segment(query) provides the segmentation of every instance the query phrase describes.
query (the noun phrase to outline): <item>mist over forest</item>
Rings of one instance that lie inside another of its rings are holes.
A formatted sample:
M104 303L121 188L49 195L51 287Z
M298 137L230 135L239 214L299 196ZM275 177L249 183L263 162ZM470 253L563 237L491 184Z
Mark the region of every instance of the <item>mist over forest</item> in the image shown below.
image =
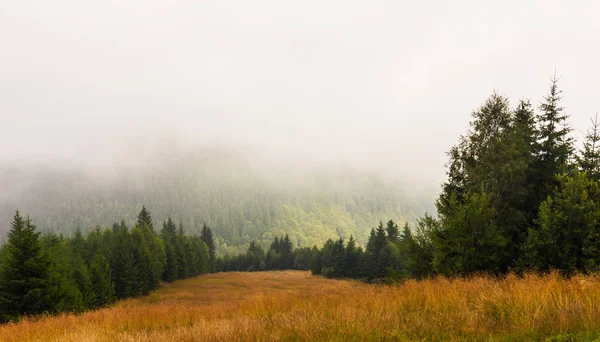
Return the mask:
M434 212L432 202L436 189L392 180L374 172L359 171L346 167L311 167L281 163L277 165L257 161L240 151L216 147L190 148L165 143L144 156L134 157L110 170L106 168L100 170L57 163L29 163L0 166L0 185L4 190L0 199L0 232L4 235L10 227L12 213L17 208L31 217L42 231L71 235L77 227L87 233L97 226L104 228L122 220L129 225L133 224L143 204L152 212L156 221L161 222L170 217L177 222L181 222L188 233L198 233L206 222L215 232L219 253L243 250L253 239L267 246L277 236L288 233L296 246L312 247L330 238L354 236L359 243L364 244L370 228L389 218L402 222L413 222L425 212Z
M421 1L218 0L188 1L0 0L0 341L74 341L260 341L467 340L600 341L600 59L598 1Z
M336 237L353 235L361 245L378 220L394 219L403 224L434 210L434 200L445 177L446 152L464 131L474 106L496 89L515 103L521 98L531 98L534 107L544 99L544 86L555 69L567 94L561 101L569 114L575 138L581 137L596 109L599 50L591 43L600 29L597 20L587 20L585 6L566 6L560 1L548 1L545 6L513 1L491 4L465 2L462 7L445 4L400 4L334 1L326 5L316 1L282 5L277 1L170 3L158 0L129 2L116 7L104 2L63 1L3 2L0 6L0 39L4 48L0 59L0 233L4 236L16 208L33 218L41 230L69 234L78 226L84 231L123 220L130 224L143 204L161 221L171 216L193 233L206 221L214 228L220 246L246 246L253 238L268 243L273 235L289 231L298 245L307 246ZM550 59L545 52L559 42Z

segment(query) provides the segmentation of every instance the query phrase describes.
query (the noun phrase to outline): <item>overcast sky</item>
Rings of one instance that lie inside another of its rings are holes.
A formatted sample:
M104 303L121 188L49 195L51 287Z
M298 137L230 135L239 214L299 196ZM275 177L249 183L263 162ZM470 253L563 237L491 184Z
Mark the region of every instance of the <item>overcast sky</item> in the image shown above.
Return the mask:
M600 110L600 4L596 1L280 1L247 0L243 1L54 1L0 0L0 156L1 160L66 158L87 162L135 152L141 142L172 136L183 144L216 143L248 147L265 158L323 163L329 161L378 169L387 168L416 178L440 182L444 175L445 153L465 130L471 112L495 89L515 101L526 96L537 104L547 90L549 77L556 69L565 93L564 104L571 117L577 139L587 126L589 118Z

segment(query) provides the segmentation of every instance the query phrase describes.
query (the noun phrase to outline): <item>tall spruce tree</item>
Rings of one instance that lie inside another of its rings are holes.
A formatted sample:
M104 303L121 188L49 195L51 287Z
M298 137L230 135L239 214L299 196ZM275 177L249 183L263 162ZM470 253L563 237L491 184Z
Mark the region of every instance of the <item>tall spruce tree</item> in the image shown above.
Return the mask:
M554 193L541 204L539 216L539 229L531 229L528 239L525 256L529 265L539 270L558 269L567 274L571 274L576 271L596 271L600 263L600 254L598 246L600 246L600 206L596 199L600 198L600 190L599 185L596 181L590 180L586 173L575 169L571 175L563 174L558 176L559 185L555 189Z
M184 279L188 277L188 267L185 248L185 244L186 236L184 235L182 222L180 220L179 227L175 240L175 244L177 263L177 275L178 279Z
M564 111L564 108L559 105L562 98L562 91L558 87L558 79L555 74L551 80L549 93L544 97L544 101L539 105L540 113L537 118L539 129L539 149L536 156L537 182L536 186L538 190L538 202L541 203L551 193L558 182L555 176L568 171L568 166L574 150L573 141L570 135L571 129L567 121L569 117Z
M140 227L144 227L145 225L152 231L154 231L154 227L153 222L151 216L149 212L145 207L146 206L142 206L142 208L138 214L136 224L136 226Z
M93 293L93 307L98 308L113 304L116 300L115 285L112 279L111 269L108 261L102 253L96 253L91 260L90 269L90 273L91 285Z
M393 220L389 220L386 225L386 231L388 239L389 240L395 243L397 243L399 238L399 230L398 226Z
M598 122L598 115L596 114L595 118L591 119L591 126L587 131L583 143L583 148L576 157L580 170L586 172L589 178L597 182L600 181L600 122Z
M210 228L205 224L204 223L201 233L201 238L208 248L209 252L209 272L214 272L215 268L215 244L212 232Z
M49 257L42 249L39 238L39 234L29 218L23 218L17 210L14 216L11 229L8 233L6 256L0 274L0 316L3 321L14 320L25 314L32 315L53 311L53 288L52 288Z
M166 254L165 262L165 267L163 273L163 280L167 282L171 282L177 279L178 273L177 245L177 236L176 227L174 223L170 217L163 224L163 228L161 231L161 236L165 246L165 256Z

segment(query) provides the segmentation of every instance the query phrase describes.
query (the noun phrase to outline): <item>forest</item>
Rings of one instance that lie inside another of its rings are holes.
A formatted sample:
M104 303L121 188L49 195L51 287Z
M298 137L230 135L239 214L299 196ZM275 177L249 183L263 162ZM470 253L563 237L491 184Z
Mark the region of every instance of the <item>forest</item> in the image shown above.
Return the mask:
M335 239L320 235L325 244L306 245L304 240L291 238L300 229L273 235L271 239L250 239L245 253L216 253L219 229L215 235L205 222L196 235L194 230L186 230L184 222L167 218L158 233L149 210L142 206L131 229L124 220L108 228L96 228L84 234L78 229L70 236L49 232L41 233L29 217L22 217L19 211L14 214L6 244L0 249L0 310L3 321L17 320L24 315L61 312L79 312L112 304L117 299L144 295L158 288L160 284L212 272L280 270L296 269L331 278L355 278L374 283L393 282L436 277L462 277L481 274L498 277L536 272L558 271L564 276L595 273L600 266L600 164L600 123L594 118L579 150L575 148L567 115L561 105L562 93L554 76L547 94L536 110L529 100L521 100L513 107L507 98L495 92L478 108L472 112L468 130L448 152L447 179L436 202L437 216L426 214L411 227L407 219L402 226L392 219L380 221L363 242L352 236L356 229L341 229ZM356 208L371 207L368 196L364 202L354 199ZM259 207L269 200L258 197L247 203ZM367 209L371 213L382 213L381 207Z
M554 76L547 94L536 111L529 100L521 100L512 108L507 97L494 93L472 113L468 131L448 152L447 179L436 202L437 216L425 215L417 221L416 227L412 228L406 222L401 231L393 219L372 229L363 249L352 237L327 240L322 247L297 249L293 266L300 268L309 267L313 273L331 277L359 278L369 281L388 281L436 276L466 276L476 274L504 275L511 272L521 274L528 271L541 272L556 270L567 276L577 273L592 273L600 269L600 123L594 117L579 150L575 148L567 115L560 102L563 95ZM255 270L265 259L265 265L272 264L272 259L282 252L280 240L273 243L267 253L253 249L236 257L224 257L223 270Z
M124 222L116 223L110 228L93 230L84 236L78 228L72 237L48 233L42 235L28 217L24 217L17 211L14 215L7 242L0 250L0 321L13 321L25 316L66 312L81 312L111 305L120 299L145 295L159 288L160 284L196 276L214 271L215 249L212 230L204 224L200 235L189 236L184 234L182 224L176 225L170 218L162 224L162 229L157 232L149 212L143 207L139 213L135 225L130 229Z
M340 236L348 239L351 234L362 244L366 243L369 229L382 220L393 219L400 222L414 222L425 211L435 211L431 204L435 190L419 192L408 191L403 184L386 180L376 174L351 170L338 171L287 167L274 168L254 165L250 157L222 148L202 148L164 147L152 153L136 166L118 165L114 174L106 175L106 169L95 175L80 169L41 164L0 166L0 212L0 239L9 230L12 216L17 208L31 217L42 232L60 233L71 236L77 227L85 233L123 220L129 227L135 223L137 214L144 204L156 220L165 221L170 217L177 222L183 222L185 232L199 235L205 222L214 230L217 254L236 254L246 250L252 240L267 249L277 236L288 234L296 246L309 247Z

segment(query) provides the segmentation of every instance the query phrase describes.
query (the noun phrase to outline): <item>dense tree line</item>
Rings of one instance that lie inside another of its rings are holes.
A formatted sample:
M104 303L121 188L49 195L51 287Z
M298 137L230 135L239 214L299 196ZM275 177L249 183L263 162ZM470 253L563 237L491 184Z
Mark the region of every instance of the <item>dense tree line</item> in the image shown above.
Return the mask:
M348 277L374 281L424 277L437 275L460 276L477 273L504 274L511 272L560 270L565 275L581 272L596 272L600 265L600 126L596 118L585 136L581 150L577 151L570 133L568 118L560 104L561 96L557 79L553 77L549 92L536 111L528 100L522 100L513 108L507 98L495 93L473 112L468 131L448 153L447 178L436 204L438 216L424 215L413 230L406 223L401 229L392 219L371 230L362 248L351 233L349 240L329 238L321 248L294 248L292 236L280 234L266 240L251 240L245 253L216 258L216 244L210 228L205 224L199 229L200 235L186 235L181 221L177 224L170 218L163 222L161 232L156 232L150 213L143 206L131 230L123 220L109 229L97 228L85 235L77 229L71 238L54 234L40 235L29 218L23 218L18 211L14 216L7 243L0 249L0 319L4 321L16 319L23 315L67 311L77 312L109 305L117 299L142 295L159 287L161 281L168 282L214 271L248 271L302 269L329 277ZM322 208L309 201L306 208L319 212ZM255 198L256 203L267 199ZM269 249L262 249L267 241Z
M382 279L417 278L436 275L456 276L476 273L503 274L511 272L560 270L565 276L578 272L594 272L600 268L600 132L600 126L596 117L584 138L581 150L576 151L566 113L560 103L562 94L555 76L548 92L536 111L528 100L522 100L512 109L508 99L494 92L479 108L473 111L468 131L448 153L447 178L437 202L437 217L426 215L417 221L417 226L413 231L406 224L401 232L393 220L372 230L364 249L358 247L352 237L347 241L329 239L322 247L304 251L311 256L309 266L313 274L321 274L330 277L354 277L370 281ZM236 269L243 269L246 265L241 261ZM242 256L230 260L245 260Z
M54 234L41 234L29 218L22 217L18 210L14 216L7 242L0 250L0 322L15 320L25 315L64 312L80 312L110 305L118 299L143 295L159 288L161 282L168 282L215 271L214 242L211 229L205 224L200 235L186 235L181 224L177 227L171 218L164 222L160 233L156 232L150 213L143 206L132 229L123 222L114 224L112 228L97 228L84 236L78 228L71 238Z
M284 236L275 238L266 252L260 245L254 241L251 242L247 252L236 256L225 255L224 257L217 259L216 264L217 271L223 272L232 271L257 271L274 270L297 269L307 269L307 264L300 259L297 261L298 253L304 249L298 249L294 250L294 245L287 234Z

